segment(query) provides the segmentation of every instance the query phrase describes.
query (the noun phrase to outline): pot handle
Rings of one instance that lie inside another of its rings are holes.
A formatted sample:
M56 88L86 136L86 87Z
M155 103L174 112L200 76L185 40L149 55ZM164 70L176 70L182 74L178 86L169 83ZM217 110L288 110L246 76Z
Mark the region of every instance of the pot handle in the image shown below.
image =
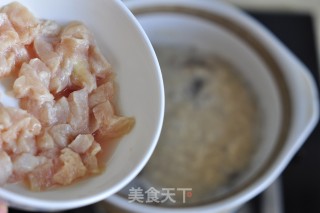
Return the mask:
M293 137L297 139L296 142L299 143L298 141L302 141L301 144L297 144L299 147L307 138L316 125L318 121L319 117L319 103L318 88L316 84L315 80L307 69L302 70L302 72L297 72L297 77L299 84L295 85L294 91L296 91L293 98L294 106L297 106L293 109L294 111L295 121L293 124Z

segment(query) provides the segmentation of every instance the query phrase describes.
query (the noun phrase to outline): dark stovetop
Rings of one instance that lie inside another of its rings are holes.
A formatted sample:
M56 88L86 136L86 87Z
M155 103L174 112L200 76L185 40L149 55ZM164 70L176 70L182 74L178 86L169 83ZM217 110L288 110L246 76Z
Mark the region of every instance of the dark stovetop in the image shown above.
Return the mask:
M320 212L320 125L318 125L315 130L298 153L296 155L282 175L284 206L285 213L311 213ZM247 12L259 21L273 32L310 70L316 79L319 89L317 53L316 50L316 40L314 32L313 21L312 17L308 14L280 13L266 13L249 11ZM69 213L87 213L94 212L93 206L88 206L83 208L66 211ZM252 200L254 213L260 213L259 206L260 196ZM21 211L10 209L9 213L21 213Z

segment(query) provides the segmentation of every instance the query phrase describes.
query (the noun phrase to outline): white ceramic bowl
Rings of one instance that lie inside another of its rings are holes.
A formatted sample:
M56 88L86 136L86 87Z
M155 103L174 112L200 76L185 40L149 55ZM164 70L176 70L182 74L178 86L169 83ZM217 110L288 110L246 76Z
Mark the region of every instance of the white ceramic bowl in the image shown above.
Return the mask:
M253 89L262 111L262 126L261 139L257 144L258 146L248 169L244 171L235 184L223 193L210 200L206 200L196 205L185 205L180 208L165 208L160 205L153 206L127 202L129 198L116 195L110 197L107 201L133 212L215 212L233 209L247 201L268 187L283 170L305 140L316 124L319 116L318 96L315 83L308 70L277 39L258 23L245 14L235 8L216 1L190 0L132 0L127 2L127 6L135 15L146 32L152 43L158 46L172 44L176 45L191 46L203 52L213 53L225 59L238 68L241 74Z
M113 67L116 74L116 81L119 86L119 106L122 114L135 117L137 123L131 133L121 139L107 165L107 169L101 175L90 178L73 185L43 192L31 192L20 184L7 185L0 189L0 199L7 201L11 206L31 210L56 211L74 208L94 203L107 197L118 191L134 178L144 166L151 155L157 142L162 124L164 105L164 96L162 78L157 59L148 39L130 11L119 0L66 0L43 1L35 0L19 0L19 2L28 7L38 18L51 19L63 23L75 20L83 21L93 32L102 51ZM2 0L0 6L10 3L12 0Z

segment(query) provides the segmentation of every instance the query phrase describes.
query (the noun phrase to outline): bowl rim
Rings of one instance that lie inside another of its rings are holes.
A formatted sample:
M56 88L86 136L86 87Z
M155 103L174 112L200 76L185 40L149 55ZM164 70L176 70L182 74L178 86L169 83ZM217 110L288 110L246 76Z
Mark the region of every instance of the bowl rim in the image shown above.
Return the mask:
M193 6L190 1L173 1L166 5L167 2L150 4L141 4L135 8L135 4L131 9L129 4L129 8L135 16L146 15L158 13L178 14L196 17L206 21L212 22L234 35L244 42L247 46L255 52L264 63L271 75L280 95L282 116L281 128L276 140L275 146L272 153L264 164L252 178L240 187L227 194L211 200L207 202L203 202L192 205L185 205L171 208L134 203L129 203L132 207L136 206L137 208L142 207L147 210L176 210L180 207L182 211L192 209L193 211L202 209L206 207L215 207L218 209L225 209L227 203L227 207L234 207L250 199L263 190L263 187L251 194L254 188L267 180L267 174L270 169L273 169L277 162L277 158L281 153L288 137L292 121L293 110L291 93L284 74L284 70L275 56L262 41L264 41L252 32L252 29L244 27L241 22L238 22L225 15L209 9L204 8L200 2L207 4L217 4L229 7L236 12L236 9L229 5L218 2L214 2L196 1ZM116 205L127 201L120 196L116 194L106 200ZM240 11L237 11L238 15L247 16L246 14Z

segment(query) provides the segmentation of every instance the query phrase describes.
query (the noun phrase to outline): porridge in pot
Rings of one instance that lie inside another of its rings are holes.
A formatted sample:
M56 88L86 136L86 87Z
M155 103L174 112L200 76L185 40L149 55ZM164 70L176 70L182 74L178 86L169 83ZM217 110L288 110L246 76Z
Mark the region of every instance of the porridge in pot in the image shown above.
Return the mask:
M158 145L151 159L136 180L124 190L128 195L128 187L141 186L147 190L151 187L158 189L160 201L164 187L174 189L176 204L182 202L181 193L176 190L179 188L192 188L192 198L188 202L196 203L211 195L227 184L248 166L258 137L258 108L253 94L246 82L236 73L236 69L229 64L215 56L198 54L193 49L179 48L164 46L155 46L156 51L162 71L165 86L166 104L164 123ZM175 204L167 200L166 205Z

